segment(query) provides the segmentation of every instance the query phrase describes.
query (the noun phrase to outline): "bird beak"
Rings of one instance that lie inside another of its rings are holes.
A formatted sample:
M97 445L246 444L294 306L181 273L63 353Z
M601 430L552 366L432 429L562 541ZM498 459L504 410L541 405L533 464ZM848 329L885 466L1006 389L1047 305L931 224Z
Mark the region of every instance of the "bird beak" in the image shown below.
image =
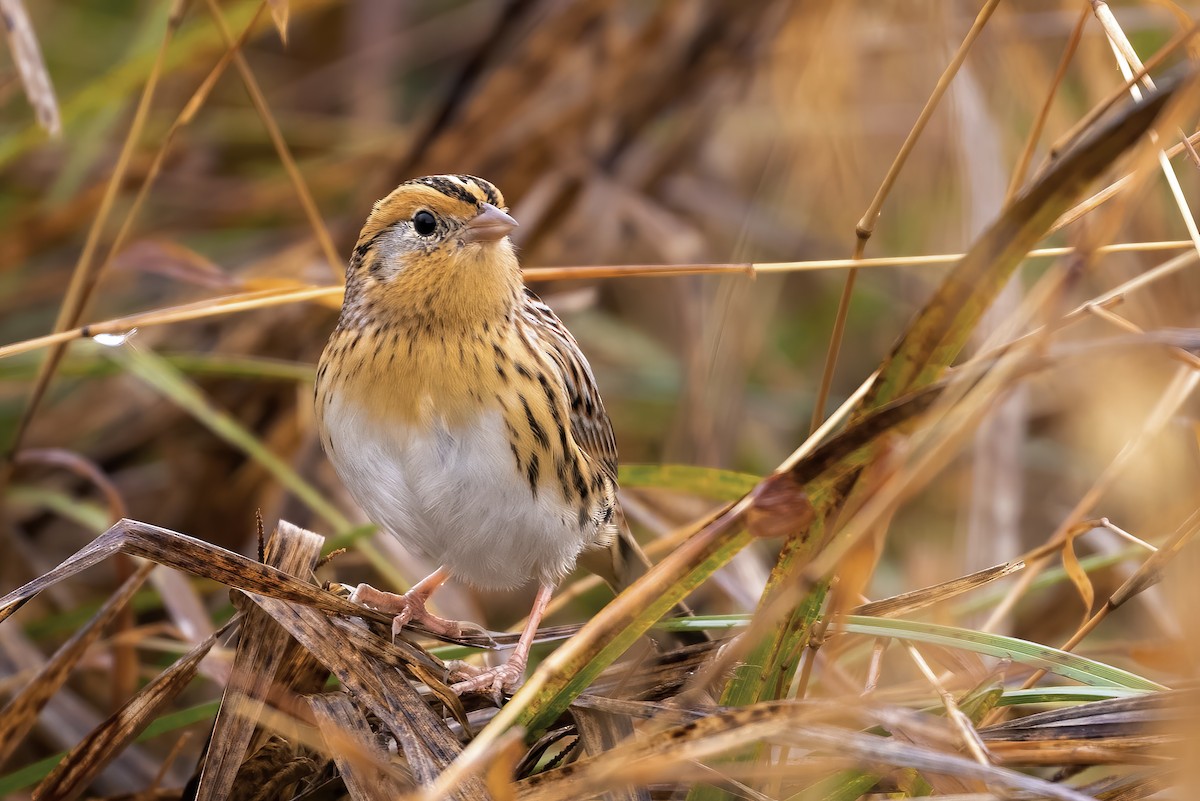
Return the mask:
M467 242L488 242L497 241L503 238L518 226L518 222L509 215L492 204L483 203L481 212L469 221L463 229L462 239Z

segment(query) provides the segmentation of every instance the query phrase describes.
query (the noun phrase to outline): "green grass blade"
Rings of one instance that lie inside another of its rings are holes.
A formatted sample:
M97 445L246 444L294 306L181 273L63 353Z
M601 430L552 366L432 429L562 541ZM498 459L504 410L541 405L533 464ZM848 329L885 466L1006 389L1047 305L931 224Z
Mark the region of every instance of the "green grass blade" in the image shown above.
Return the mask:
M836 631L874 637L928 644L1005 659L1048 671L1092 687L1136 692L1161 691L1169 688L1130 672L1049 646L1012 637L939 624L853 615L848 615L838 621ZM709 615L686 620L677 619L663 622L662 627L672 629L731 629L749 626L751 619L749 615ZM1066 689L1082 694L1080 700L1096 700L1113 696L1103 694L1094 698L1086 688L1052 688L1048 690L1030 690L1028 698L1037 698L1039 693L1054 693ZM1005 697L1026 697L1009 690Z
M1151 691L1126 687L1072 686L1006 690L996 706L1019 706L1049 704L1076 704L1089 702L1133 697Z
M927 644L968 651L988 656L1005 659L1054 673L1090 686L1125 688L1146 691L1166 690L1164 686L1127 671L1048 646L1016 638L937 624L850 615L838 622L837 631Z
M735 501L750 492L762 478L749 474L707 467L680 465L622 465L619 469L619 479L621 486L627 488L640 487L672 490L721 501Z
M104 505L80 499L66 493L53 489L22 485L12 485L6 492L7 501L15 505L26 505L46 509L74 522L97 535L108 529L115 521L110 519L108 510Z
M163 357L149 350L127 344L119 347L105 348L104 353L120 364L131 374L178 405L222 439L257 461L285 487L333 528L347 541L353 542L379 572L394 586L401 589L406 588L406 581L372 544L364 540L365 527L354 525L314 487L294 470L289 464L272 452L249 431L231 416L213 406L198 387Z
M788 797L785 801L854 801L870 790L879 780L879 776L854 770L847 770L832 775L796 794Z
M351 528L350 521L287 463L271 451L247 429L231 416L213 406L199 388L164 358L147 349L128 344L119 347L107 348L104 352L145 384L173 402L223 440L259 463L287 489L335 529L341 531Z
M216 699L161 716L153 722L136 738L136 742L144 742L156 736L203 722L210 722L215 716L220 704ZM33 785L46 777L68 753L64 751L33 763L0 777L0 797L4 797Z

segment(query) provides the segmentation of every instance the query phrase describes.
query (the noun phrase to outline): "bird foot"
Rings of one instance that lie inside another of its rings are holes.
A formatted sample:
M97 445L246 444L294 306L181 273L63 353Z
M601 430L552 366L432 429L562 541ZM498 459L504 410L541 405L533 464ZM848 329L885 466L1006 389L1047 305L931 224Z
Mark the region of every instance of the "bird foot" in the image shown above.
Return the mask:
M403 628L411 623L416 623L434 635L455 639L463 637L466 631L462 623L442 618L428 611L425 606L425 597L412 591L402 595L379 590L365 583L358 585L350 597L350 601L382 612L394 614L392 629L393 640L397 637Z
M482 669L463 663L456 663L454 667L457 673L468 677L450 686L451 691L460 696L467 693L478 692L489 692L499 701L505 691L513 690L523 679L526 665L524 659L512 658L505 664L490 668Z

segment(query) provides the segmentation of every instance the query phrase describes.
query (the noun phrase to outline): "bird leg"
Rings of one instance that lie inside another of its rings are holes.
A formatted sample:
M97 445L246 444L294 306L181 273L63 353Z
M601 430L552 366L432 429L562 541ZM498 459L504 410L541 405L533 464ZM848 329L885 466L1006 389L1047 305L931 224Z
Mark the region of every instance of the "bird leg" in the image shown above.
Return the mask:
M379 590L367 584L359 584L350 597L350 601L384 612L394 614L392 629L393 639L408 623L418 623L433 634L454 638L463 637L464 629L460 623L444 619L428 611L425 605L429 598L451 575L443 565L412 587L408 592L402 595Z
M466 680L453 684L450 689L457 695L489 689L498 694L506 689L510 689L521 681L524 675L529 653L538 629L554 590L553 584L542 584L537 593L528 620L510 657L505 664L483 670L469 666L463 665L458 668L471 675Z

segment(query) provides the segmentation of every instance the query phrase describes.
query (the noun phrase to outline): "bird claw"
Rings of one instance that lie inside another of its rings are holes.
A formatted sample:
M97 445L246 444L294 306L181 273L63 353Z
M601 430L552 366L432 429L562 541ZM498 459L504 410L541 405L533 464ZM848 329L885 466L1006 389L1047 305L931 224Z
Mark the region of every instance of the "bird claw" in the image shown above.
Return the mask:
M462 624L439 617L426 609L424 597L411 593L401 595L379 590L365 583L358 585L352 593L349 600L375 610L387 613L393 613L392 630L393 641L409 623L416 623L433 634L453 639L461 638L465 632Z
M502 699L504 691L510 691L520 684L524 676L525 668L523 661L511 660L505 664L485 669L481 669L462 663L455 665L455 669L461 674L469 677L450 686L451 691L460 696L467 693L480 692L489 692L498 703Z

